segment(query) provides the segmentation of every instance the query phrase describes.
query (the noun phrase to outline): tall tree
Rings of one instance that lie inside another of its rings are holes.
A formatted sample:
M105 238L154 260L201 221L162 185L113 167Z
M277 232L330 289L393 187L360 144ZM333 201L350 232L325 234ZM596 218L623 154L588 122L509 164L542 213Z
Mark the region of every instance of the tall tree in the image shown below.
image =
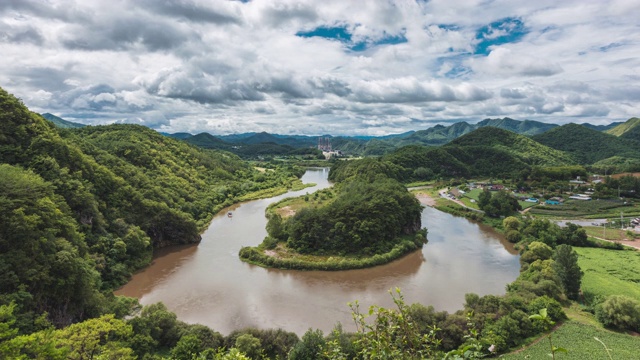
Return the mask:
M581 284L581 280L583 273L578 265L578 255L570 245L559 245L556 249L554 259L555 261L554 268L560 279L564 290L568 298L575 300L578 298Z

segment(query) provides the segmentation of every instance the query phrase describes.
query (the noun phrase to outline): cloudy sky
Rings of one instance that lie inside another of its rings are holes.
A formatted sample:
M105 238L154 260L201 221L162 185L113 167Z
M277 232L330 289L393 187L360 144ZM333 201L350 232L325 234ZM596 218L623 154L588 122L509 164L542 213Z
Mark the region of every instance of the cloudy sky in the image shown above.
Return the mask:
M485 118L507 117L559 123L586 122L605 124L640 115L640 3L636 0L607 1L603 0L393 0L250 0L0 0L0 86L18 97L35 112L50 112L68 120L89 124L123 122L144 124L160 131L223 134L256 131L290 134L379 135L422 129L463 120L474 123Z

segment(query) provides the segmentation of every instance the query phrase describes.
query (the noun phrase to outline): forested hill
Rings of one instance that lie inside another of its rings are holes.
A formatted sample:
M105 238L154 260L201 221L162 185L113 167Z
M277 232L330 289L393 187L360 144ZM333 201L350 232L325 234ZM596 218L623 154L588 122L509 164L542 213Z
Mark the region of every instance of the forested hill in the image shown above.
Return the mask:
M63 119L59 117L49 113L45 113L40 115L47 120L52 122L56 127L61 128L81 128L86 126L86 125L69 121Z
M292 171L258 172L232 154L199 149L182 142L165 137L148 128L132 125L113 125L70 130L59 130L39 115L31 112L15 97L0 88L0 275L0 304L17 302L20 326L32 326L39 315L45 312L54 324L61 325L98 314L104 304L99 289L108 290L121 283L135 270L149 263L153 247L199 241L201 231L216 211L249 193L287 184L297 178Z
M635 117L628 120L627 121L605 131L608 135L609 134L616 136L621 136L628 132L633 130L639 127L640 125L640 119Z
M640 147L638 142L591 129L577 124L567 124L531 138L534 140L552 148L566 152L576 159L581 164L592 164L602 160L614 157L618 157L628 159L640 159Z
M525 136L503 129L491 127L485 127L477 129L473 132L454 140L445 146L449 148L490 148L504 151L520 159L524 162L530 165L543 165L548 166L561 165L565 165L573 163L573 159L562 152L551 148L537 142ZM473 158L483 158L477 154Z
M379 172L404 182L428 180L439 178L510 175L537 166L558 166L575 164L574 160L566 154L538 143L525 136L501 129L490 127L483 127L461 137L442 147L428 147L417 145L411 145L399 149L378 159L367 159L359 161L339 162L334 165L330 175L332 180L338 181L355 175L375 177Z

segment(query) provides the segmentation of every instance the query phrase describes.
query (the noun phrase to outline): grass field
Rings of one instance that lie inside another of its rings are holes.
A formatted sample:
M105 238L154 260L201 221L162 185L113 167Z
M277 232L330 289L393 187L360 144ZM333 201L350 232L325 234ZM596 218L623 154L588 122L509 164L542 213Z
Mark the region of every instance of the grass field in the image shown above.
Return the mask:
M618 229L607 228L605 233L602 227L590 226L583 226L588 236L593 237L601 238L603 239L617 241L626 239L630 238L627 235L625 230ZM604 237L606 234L606 238Z
M556 353L556 359L573 359L577 360L604 359L610 359L604 346L593 337L595 337L601 340L610 350L611 359L622 360L636 360L640 358L640 337L617 333L593 326L584 324L574 321L568 321L559 328L552 334L553 345L567 349L568 353ZM548 339L545 338L523 351L505 355L499 358L508 360L521 359L550 359L550 351Z
M587 299L593 296L621 295L625 295L636 299L640 299L640 252L630 250L626 251L589 248L574 248L579 256L578 263L584 274L581 287Z
M275 211L285 218L294 214L299 210L306 207L315 208L325 206L332 202L335 197L335 191L332 187L328 189L324 189L304 196L288 198L282 200L269 206L267 211Z

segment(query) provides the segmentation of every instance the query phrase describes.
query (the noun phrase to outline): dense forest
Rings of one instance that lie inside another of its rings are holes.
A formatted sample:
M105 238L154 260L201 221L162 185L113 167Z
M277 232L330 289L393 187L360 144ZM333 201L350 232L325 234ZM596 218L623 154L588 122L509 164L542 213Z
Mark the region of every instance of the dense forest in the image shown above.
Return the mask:
M175 244L199 242L202 231L217 211L239 200L268 189L289 187L302 173L298 168L281 168L276 171L259 172L232 154L203 150L161 135L145 127L132 125L114 125L58 131L51 123L24 107L18 99L0 89L0 217L0 304L16 304L13 312L20 330L25 332L36 329L41 318L60 326L98 315L117 302L108 292L127 280L131 272L148 264L154 248Z

